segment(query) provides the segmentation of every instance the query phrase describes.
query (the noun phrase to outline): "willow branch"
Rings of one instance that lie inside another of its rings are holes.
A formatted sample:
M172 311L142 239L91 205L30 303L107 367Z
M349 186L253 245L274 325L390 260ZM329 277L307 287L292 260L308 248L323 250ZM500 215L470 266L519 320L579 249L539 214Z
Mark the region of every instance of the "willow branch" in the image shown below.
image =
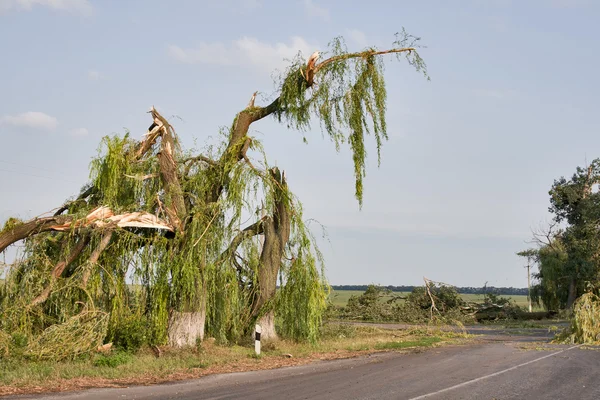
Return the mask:
M66 267L68 267L81 253L90 241L90 237L88 233L85 236L81 238L73 250L65 260L58 262L52 271L49 284L45 288L40 295L39 295L31 302L30 307L40 304L47 300L57 279L61 276Z
M430 318L433 319L433 312L434 310L439 313L439 311L436 306L435 303L434 297L431 292L430 289L430 280L424 277L425 284L426 290L429 296L431 301L430 314Z
M80 201L84 200L91 195L96 193L97 192L96 187L92 185L88 188L75 199L75 200L67 202L62 206L55 212L54 216L58 216L67 210L70 205Z
M87 268L84 272L82 279L82 287L86 287L90 276L92 272L92 268L97 262L100 256L109 244L113 234L113 230L111 229L105 232L98 245L93 251L88 260L88 264Z
M243 241L249 238L263 233L264 228L263 223L264 217L262 219L244 229L236 235L228 247L220 256L217 262L218 265L223 262L232 256Z
M66 215L67 216L58 216L38 218L22 223L18 224L10 229L0 232L0 253L6 249L6 248L14 243L36 234L53 230L55 226L71 222L74 217Z
M321 62L314 67L314 72L315 74L321 69L327 65L334 62L345 60L353 58L364 58L368 57L388 54L408 52L416 51L416 49L412 47L404 48L393 49L381 51L370 50L361 52L354 53L350 53L332 57Z
M203 155L199 155L197 156L187 158L180 162L184 164L185 164L191 161L196 162L201 161L211 165L215 166L219 165L218 161L216 161L210 158Z

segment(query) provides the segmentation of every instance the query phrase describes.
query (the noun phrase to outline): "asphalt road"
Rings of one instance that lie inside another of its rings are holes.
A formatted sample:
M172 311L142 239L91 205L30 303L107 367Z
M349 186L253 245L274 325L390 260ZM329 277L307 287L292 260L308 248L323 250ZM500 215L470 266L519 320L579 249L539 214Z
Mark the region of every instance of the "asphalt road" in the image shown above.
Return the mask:
M600 349L544 344L549 334L543 330L495 330L483 329L481 338L473 344L433 349L411 354L383 353L355 359L322 362L310 365L273 370L208 376L197 380L161 385L120 389L99 389L67 394L20 398L39 398L47 400L104 399L324 399L332 400L345 399L479 399L561 399L600 400Z

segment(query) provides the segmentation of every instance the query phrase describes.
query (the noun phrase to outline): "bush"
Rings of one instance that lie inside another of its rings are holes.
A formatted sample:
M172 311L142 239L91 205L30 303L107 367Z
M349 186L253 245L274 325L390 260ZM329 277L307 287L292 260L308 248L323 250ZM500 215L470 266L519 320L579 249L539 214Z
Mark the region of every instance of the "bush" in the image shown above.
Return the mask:
M571 341L578 343L586 343L595 344L600 342L600 297L592 293L586 293L577 300L574 307L571 331L572 329Z
M457 291L452 287L442 285L438 286L432 284L430 287L430 292L434 299L436 308L443 314L448 311L459 308L459 307L464 305L464 302ZM407 302L411 303L415 306L423 310L430 310L432 305L431 299L425 287L415 287L407 298Z
M393 297L389 300L383 302L383 297L389 297L393 293L388 289L373 285L369 285L366 291L360 296L351 296L344 311L340 316L349 319L356 319L366 321L394 321L394 311L393 302L397 299Z
M148 320L143 316L133 314L121 319L113 329L112 335L112 341L114 346L122 350L130 352L136 352L144 345L148 344L149 332Z
M349 300L347 306L341 309L331 307L329 313L341 319L387 322L426 323L431 320L431 299L425 287L415 287L404 301L397 301L403 299L386 288L370 285L361 296L352 296ZM430 290L439 313L434 311L433 317L444 320L455 320L463 322L470 321L472 317L464 314L461 308L465 303L454 287L430 285Z

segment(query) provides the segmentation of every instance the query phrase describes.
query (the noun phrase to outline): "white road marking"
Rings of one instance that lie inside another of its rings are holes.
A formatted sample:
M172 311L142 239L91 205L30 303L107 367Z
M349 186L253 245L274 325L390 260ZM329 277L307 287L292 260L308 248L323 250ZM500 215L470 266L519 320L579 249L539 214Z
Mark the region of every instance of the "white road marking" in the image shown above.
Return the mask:
M433 392L419 396L409 399L410 400L418 400L427 398L462 387L496 376L542 360L562 353L581 346L581 345L576 345L560 351L549 354L527 362L505 369L500 371L477 378L469 380L459 384L446 388Z

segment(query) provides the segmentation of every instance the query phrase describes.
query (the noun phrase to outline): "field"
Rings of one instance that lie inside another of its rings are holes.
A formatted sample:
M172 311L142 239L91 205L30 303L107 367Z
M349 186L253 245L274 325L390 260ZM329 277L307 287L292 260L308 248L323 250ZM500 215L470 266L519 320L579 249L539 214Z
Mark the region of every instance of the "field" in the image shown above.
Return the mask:
M354 290L337 290L339 291L332 290L329 298L335 306L345 306L349 298L353 295L361 295L364 291ZM516 304L522 307L527 307L527 296L522 295L518 295L510 296L500 296L503 297L510 298L516 302ZM483 302L483 295L469 294L461 294L461 296L465 301L470 302ZM394 294L402 296L406 296L410 293L406 292L394 292Z

